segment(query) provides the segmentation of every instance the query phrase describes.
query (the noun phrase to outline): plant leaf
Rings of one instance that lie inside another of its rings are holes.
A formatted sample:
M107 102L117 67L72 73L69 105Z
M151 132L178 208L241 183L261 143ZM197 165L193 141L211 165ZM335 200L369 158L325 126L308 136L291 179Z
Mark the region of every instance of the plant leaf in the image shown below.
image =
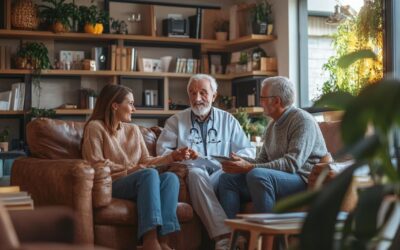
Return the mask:
M333 92L325 94L318 99L314 104L314 107L325 107L338 109L345 110L348 105L354 98L355 97L346 92L339 91L337 92Z
M348 68L350 65L359 60L364 59L370 58L375 60L377 57L375 53L369 49L364 49L362 50L354 51L339 58L338 62L338 66L342 68Z
M341 203L345 195L352 180L354 170L363 165L363 163L355 163L346 169L330 182L325 185L319 193L309 210L308 215L304 223L300 237L300 243L301 249L312 250L333 250L333 237L335 230L337 215L340 209Z

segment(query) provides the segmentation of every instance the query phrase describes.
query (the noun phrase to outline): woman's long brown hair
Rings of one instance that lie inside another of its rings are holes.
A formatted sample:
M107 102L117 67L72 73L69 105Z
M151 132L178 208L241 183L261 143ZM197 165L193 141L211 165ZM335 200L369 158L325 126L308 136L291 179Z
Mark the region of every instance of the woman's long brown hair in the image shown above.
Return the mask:
M104 122L106 128L113 136L116 132L115 120L114 113L112 109L112 104L117 103L119 104L123 102L126 96L130 93L132 93L131 89L125 86L108 84L101 91L97 99L95 107L92 114L89 119L85 125L84 132L87 125L90 121L95 120L100 120Z

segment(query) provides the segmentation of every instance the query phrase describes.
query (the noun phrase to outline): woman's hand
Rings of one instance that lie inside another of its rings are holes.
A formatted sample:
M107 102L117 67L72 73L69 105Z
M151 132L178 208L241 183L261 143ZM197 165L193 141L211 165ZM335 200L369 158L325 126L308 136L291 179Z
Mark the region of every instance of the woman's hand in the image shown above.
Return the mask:
M134 165L130 168L128 168L127 173L128 174L135 172L142 169L145 169L147 166L143 164L136 164L138 165Z
M187 147L183 148L177 149L171 153L174 161L180 161L192 159L196 159L198 155L197 152Z

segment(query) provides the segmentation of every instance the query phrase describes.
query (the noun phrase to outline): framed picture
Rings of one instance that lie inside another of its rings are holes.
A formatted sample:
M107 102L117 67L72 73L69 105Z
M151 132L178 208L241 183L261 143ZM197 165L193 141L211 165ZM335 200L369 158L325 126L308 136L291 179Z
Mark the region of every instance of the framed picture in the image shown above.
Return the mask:
M142 61L143 67L143 71L146 72L161 72L161 60L159 59L143 58Z

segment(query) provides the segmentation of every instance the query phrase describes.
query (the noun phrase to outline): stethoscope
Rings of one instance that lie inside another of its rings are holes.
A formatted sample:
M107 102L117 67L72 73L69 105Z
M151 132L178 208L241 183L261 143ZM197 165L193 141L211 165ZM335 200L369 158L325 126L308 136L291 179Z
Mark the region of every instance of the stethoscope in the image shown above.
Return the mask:
M191 145L203 143L203 140L198 129L195 126L193 117L191 114L191 127L189 137L189 141ZM214 124L215 120L214 109L212 109L212 124L211 128L207 131L207 139L208 139L207 143L216 143L214 144L221 142L221 140L218 140L218 131L215 129Z

